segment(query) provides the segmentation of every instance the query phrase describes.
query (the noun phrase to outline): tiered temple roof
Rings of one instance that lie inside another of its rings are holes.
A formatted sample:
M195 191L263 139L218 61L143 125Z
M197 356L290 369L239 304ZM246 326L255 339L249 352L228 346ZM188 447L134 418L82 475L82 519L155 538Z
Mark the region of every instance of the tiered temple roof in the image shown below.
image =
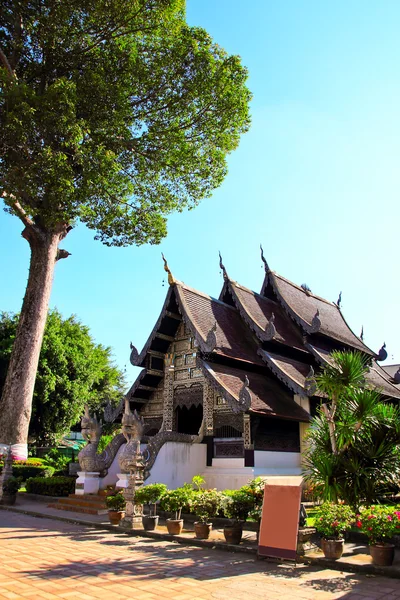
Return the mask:
M163 361L183 320L195 342L196 366L223 396L234 411L243 399L246 390L249 405L248 412L298 421L309 420L309 415L293 400L293 394L318 399L318 391L315 386L314 373L331 361L330 352L338 349L360 351L370 359L369 383L386 397L400 400L400 385L377 362L378 356L350 328L343 316L340 307L340 296L337 304L314 295L308 288L299 286L271 271L263 256L265 267L265 277L260 294L253 292L229 278L223 265L224 284L219 299L213 298L174 279L166 263L170 287L160 316L140 355L132 348L131 363L144 368L127 395L138 408L148 400L163 378Z

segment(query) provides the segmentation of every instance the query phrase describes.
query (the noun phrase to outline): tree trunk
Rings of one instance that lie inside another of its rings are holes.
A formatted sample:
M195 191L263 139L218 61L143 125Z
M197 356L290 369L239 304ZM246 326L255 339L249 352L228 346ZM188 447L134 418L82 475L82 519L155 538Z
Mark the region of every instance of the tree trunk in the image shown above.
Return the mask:
M58 251L58 245L68 232L65 226L56 232L45 232L34 226L27 226L21 234L30 243L31 253L29 276L7 374L0 403L0 443L24 445L26 449L34 388L39 358L47 316L55 265L57 259L64 256L63 251ZM22 458L26 451L23 446L18 448L16 453L17 457Z

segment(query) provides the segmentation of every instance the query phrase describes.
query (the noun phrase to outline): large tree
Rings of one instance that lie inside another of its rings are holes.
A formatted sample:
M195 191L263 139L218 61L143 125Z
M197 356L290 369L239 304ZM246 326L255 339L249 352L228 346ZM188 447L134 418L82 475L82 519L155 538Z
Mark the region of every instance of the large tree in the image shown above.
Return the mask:
M226 155L238 145L240 135L248 129L250 94L246 86L247 72L237 56L229 56L203 29L190 27L185 22L185 0L3 0L0 7L0 193L7 211L20 219L24 227L22 235L30 245L31 255L28 283L0 407L0 442L25 443L27 436L35 377L49 301L55 263L69 254L58 246L76 223L82 222L95 231L95 238L108 245L158 243L166 233L166 216L173 211L193 207L221 183L226 173Z
M53 445L76 424L83 412L85 403L100 415L106 403L116 404L123 397L124 387L124 375L112 362L110 349L94 342L87 327L82 324L73 316L64 320L57 310L51 310L48 315L39 360L33 397L32 412L29 428L29 436L37 445ZM18 315L0 313L0 395L3 388L18 324Z

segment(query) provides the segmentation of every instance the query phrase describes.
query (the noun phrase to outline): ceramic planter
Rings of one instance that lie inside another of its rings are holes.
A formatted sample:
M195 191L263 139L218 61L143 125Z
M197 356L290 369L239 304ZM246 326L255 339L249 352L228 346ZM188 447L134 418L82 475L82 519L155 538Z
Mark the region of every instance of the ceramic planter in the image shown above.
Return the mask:
M242 537L243 532L243 528L241 523L235 523L231 525L224 527L224 533L225 539L228 544L232 544L236 545L240 544Z
M194 527L196 538L201 539L208 539L210 535L212 528L212 523L195 522Z
M125 515L125 511L117 511L109 510L108 513L110 523L114 525L118 525L119 523Z
M342 557L344 546L344 539L331 540L327 540L323 538L321 540L321 547L323 551L325 557L332 560L336 560Z
M158 515L154 516L142 516L142 522L144 530L148 531L152 531L155 530L158 525L159 517Z
M166 522L168 533L171 535L178 535L182 532L183 526L183 519L176 520L172 519L167 519Z
M382 543L382 544L369 545L370 556L371 554L373 564L379 566L391 566L393 562L394 558L394 552L395 548L393 544L388 544Z

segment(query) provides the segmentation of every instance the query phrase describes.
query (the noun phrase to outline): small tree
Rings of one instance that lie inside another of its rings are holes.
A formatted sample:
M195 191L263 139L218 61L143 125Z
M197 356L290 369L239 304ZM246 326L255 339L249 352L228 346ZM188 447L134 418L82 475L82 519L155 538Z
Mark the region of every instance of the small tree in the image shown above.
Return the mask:
M308 449L305 459L305 478L319 489L324 500L331 501L345 500L356 509L362 501L371 503L397 485L400 474L400 409L383 401L378 391L367 388L365 378L368 368L366 360L360 353L334 352L332 356L333 364L325 368L323 372L317 379L318 389L328 397L318 415L313 419L308 435Z
M156 483L152 484L146 485L138 489L135 494L135 502L138 504L147 504L149 507L149 511L151 517L152 515L152 505L154 510L153 516L156 516L157 511L156 506L158 501L160 501L167 491L167 485L160 483Z
M0 406L0 442L26 443L33 391L56 262L70 255L60 244L79 222L94 230L96 239L107 245L125 246L130 244L157 243L166 235L166 217L174 211L195 206L220 185L227 171L226 155L237 147L240 135L249 128L249 92L246 86L247 73L237 56L230 56L202 29L188 26L185 20L185 0L135 0L104 2L100 0L43 0L38 3L4 0L0 4L0 196L7 212L19 218L23 226L22 235L29 243L31 254L28 282Z

